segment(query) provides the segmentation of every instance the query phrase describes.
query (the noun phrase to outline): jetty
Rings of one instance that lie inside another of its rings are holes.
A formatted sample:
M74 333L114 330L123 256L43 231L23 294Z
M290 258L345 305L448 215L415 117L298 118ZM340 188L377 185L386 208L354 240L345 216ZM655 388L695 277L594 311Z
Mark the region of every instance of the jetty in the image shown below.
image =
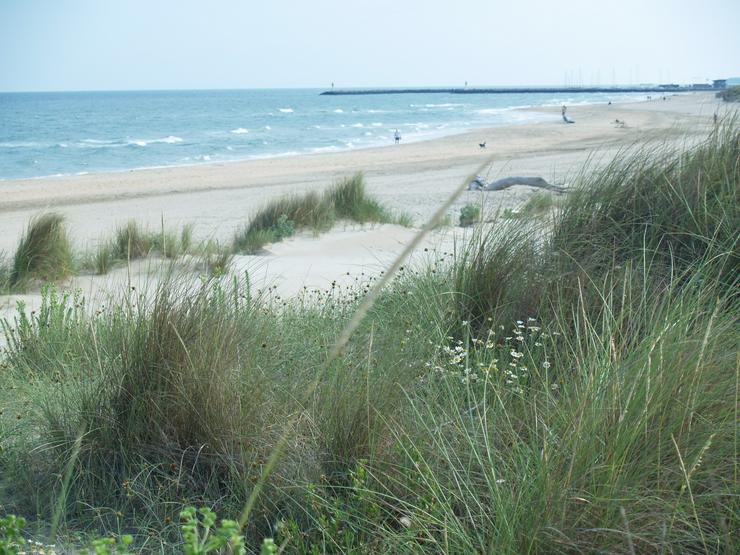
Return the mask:
M718 86L699 84L684 86L671 84L669 85L642 86L602 87L525 87L479 88L390 88L368 89L334 89L323 91L320 95L336 96L351 95L380 95L403 94L531 94L546 94L609 93L658 93L704 91L719 90Z

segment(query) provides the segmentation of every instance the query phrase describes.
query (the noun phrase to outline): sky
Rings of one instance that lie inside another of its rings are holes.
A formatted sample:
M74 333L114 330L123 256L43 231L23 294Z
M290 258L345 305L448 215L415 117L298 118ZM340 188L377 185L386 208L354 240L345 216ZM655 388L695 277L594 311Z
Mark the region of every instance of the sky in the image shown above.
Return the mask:
M740 0L574 0L559 2L548 0L143 0L0 0L0 91L206 89L305 87L328 88L333 81L337 87L422 86L485 86L530 85L600 85L673 82L690 83L740 75Z

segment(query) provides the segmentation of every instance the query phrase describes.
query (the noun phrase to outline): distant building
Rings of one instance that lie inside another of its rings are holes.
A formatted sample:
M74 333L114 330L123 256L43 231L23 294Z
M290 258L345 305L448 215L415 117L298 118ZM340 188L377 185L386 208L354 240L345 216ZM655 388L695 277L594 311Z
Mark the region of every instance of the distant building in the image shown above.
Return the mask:
M713 80L713 85L712 85L714 89L723 89L727 88L727 80L725 79L716 79L718 80Z
M664 89L668 90L673 89L678 89L680 85L676 84L661 84L657 86L661 89Z
M691 85L690 84L690 88L694 90L708 90L712 88L712 86L708 84L704 83L695 83Z

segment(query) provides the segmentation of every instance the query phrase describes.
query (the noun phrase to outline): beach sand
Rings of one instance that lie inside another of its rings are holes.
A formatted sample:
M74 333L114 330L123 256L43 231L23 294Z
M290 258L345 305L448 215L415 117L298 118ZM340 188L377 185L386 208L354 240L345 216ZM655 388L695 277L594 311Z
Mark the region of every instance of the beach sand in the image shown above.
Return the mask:
M111 234L116 226L132 218L153 229L176 228L192 223L196 240L211 238L226 242L264 202L283 195L327 188L333 181L361 170L365 175L368 192L393 210L408 212L419 227L478 165L490 157L493 163L484 174L488 180L513 175L539 176L555 184L569 186L586 162L597 167L628 146L645 141L680 143L705 137L712 126L712 115L725 109L711 93L689 93L630 104L568 106L568 116L577 121L573 126L562 123L559 107L538 109L550 116L544 122L485 129L428 141L359 150L197 166L139 170L58 178L0 181L0 251L11 255L30 218L49 209L65 215L77 251L87 248ZM248 270L255 284L276 284L281 294L288 295L307 287L325 287L337 278L351 284L357 277L376 272L396 256L416 231L396 226L341 226L317 238L304 234L268 248L266 255L235 258L235 271ZM450 212L455 219L461 205L486 199L487 211L519 207L535 190L526 186L493 193L465 192ZM79 276L64 285L93 295L116 287L129 272L122 269L102 277ZM448 249L460 230L435 233L422 246ZM9 314L19 298L35 306L39 295L0 297L0 316ZM136 275L150 276L158 274L153 261L138 264ZM626 122L624 128L614 124L617 118ZM486 141L488 147L482 150L477 144Z

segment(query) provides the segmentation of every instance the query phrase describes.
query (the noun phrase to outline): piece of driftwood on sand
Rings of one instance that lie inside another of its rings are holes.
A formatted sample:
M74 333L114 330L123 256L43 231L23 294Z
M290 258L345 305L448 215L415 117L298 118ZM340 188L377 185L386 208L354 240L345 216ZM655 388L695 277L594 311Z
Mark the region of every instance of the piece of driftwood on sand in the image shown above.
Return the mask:
M500 191L518 185L540 188L555 192L561 194L566 192L565 188L555 185L550 184L541 177L527 177L513 176L500 179L487 183L485 179L477 175L468 185L468 190L493 191Z

